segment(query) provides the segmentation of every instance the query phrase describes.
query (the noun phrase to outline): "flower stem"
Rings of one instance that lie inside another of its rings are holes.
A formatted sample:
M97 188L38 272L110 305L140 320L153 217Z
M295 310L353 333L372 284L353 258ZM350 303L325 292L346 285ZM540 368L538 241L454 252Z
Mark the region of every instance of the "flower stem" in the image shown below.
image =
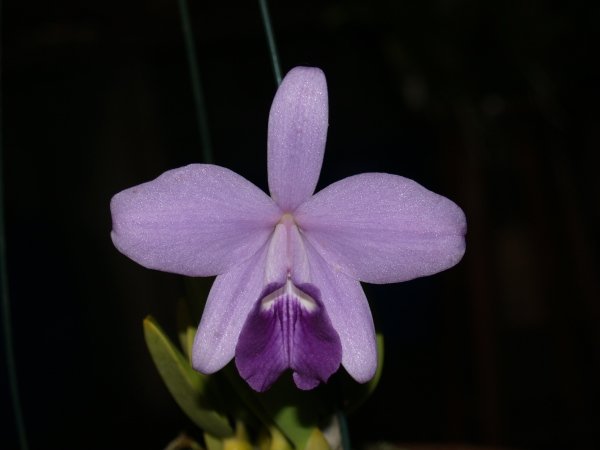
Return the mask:
M212 148L205 106L205 102L197 60L193 34L187 2L187 0L178 0L184 38L192 88L197 118L197 124L202 146L203 159L205 163L210 164L213 162Z
M340 429L341 439L341 446L342 450L351 450L350 438L347 419L346 415L343 411L339 410L337 412Z
M274 34L272 28L270 17L266 0L259 0L259 4L261 12L261 15L266 35L270 53L275 79L278 86L280 85L282 77L281 76L281 71L280 67L278 54L276 46Z
M10 391L18 438L21 450L28 450L28 445L27 438L19 394L17 375L12 334L10 302L9 301L8 276L6 252L5 224L4 219L4 196L3 187L4 177L2 141L2 111L0 108L0 282L2 302L2 326L4 333L4 339L7 371ZM0 105L2 104L1 99L2 93L0 90Z

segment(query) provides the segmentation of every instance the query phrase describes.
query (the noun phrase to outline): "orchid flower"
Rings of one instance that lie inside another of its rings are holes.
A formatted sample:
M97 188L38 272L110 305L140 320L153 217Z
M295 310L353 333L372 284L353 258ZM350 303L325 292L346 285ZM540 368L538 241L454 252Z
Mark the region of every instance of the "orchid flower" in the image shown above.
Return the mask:
M259 392L268 389L284 371L291 369L295 383L301 389L311 389L325 381L342 366L359 383L373 378L377 364L376 338L370 308L360 283L393 283L433 274L457 264L465 250L466 219L458 205L404 177L383 173L366 173L345 178L314 194L322 164L328 124L328 100L326 79L320 68L296 67L286 75L275 95L270 112L268 127L268 181L270 196L236 173L217 165L194 164L166 172L154 180L117 193L111 203L113 223L112 240L119 251L145 267L194 277L217 276L210 292L193 345L192 366L206 375L218 371L234 358L238 371L251 387Z

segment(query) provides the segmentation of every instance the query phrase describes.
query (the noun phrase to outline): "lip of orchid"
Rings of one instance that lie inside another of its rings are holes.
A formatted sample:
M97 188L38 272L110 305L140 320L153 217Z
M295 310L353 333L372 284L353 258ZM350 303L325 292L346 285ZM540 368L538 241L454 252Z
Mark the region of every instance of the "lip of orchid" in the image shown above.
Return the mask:
M192 276L217 276L210 291L193 345L192 366L206 374L220 370L235 357L239 372L256 391L268 388L284 370L291 369L297 386L309 390L333 374L341 364L357 382L367 382L378 367L375 333L369 305L360 283L392 283L430 275L454 266L465 252L466 219L461 209L451 201L404 177L383 173L366 173L345 178L314 194L323 161L328 123L327 83L321 69L297 66L286 75L275 95L269 115L267 148L269 196L244 178L220 166L196 164L169 171L152 181L126 190L112 197L113 243L122 253L148 268Z
M235 362L239 372L254 390L261 391L268 389L283 372L290 369L297 386L301 389L311 389L328 380L331 375L338 370L342 357L341 343L338 335L330 321L325 308L319 299L320 293L316 287L308 284L297 287L289 272L283 285L257 301L247 318L236 346Z

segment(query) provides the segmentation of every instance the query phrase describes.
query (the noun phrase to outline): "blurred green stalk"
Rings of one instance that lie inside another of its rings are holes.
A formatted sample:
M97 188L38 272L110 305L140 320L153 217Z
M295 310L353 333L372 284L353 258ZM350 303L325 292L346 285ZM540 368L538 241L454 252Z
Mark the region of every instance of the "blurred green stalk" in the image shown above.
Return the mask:
M263 23L271 58L275 79L278 86L280 85L282 79L280 66L279 59L269 13L268 9L267 0L259 0L259 4Z
M24 450L28 449L27 439L21 406L19 394L17 375L12 335L11 314L9 296L6 250L5 224L4 213L4 177L2 135L2 103L1 78L0 80L0 281L2 301L2 322L3 328L6 360L6 364L8 375L9 387L20 448ZM0 63L2 58L0 54Z
M205 102L196 55L194 39L187 2L187 0L178 0L184 38L192 88L196 112L197 124L202 145L203 162L207 164L213 163L213 154L205 106Z

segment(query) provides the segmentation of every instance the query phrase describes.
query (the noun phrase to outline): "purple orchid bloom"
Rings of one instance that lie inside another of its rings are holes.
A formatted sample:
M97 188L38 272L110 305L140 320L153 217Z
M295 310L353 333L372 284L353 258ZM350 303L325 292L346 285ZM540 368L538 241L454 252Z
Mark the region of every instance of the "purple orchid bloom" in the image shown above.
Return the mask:
M120 192L112 198L113 242L121 252L145 267L190 276L216 276L193 345L192 366L206 375L218 371L234 358L240 375L257 391L266 391L285 370L292 369L295 383L301 389L312 389L338 370L340 363L357 382L365 382L373 377L377 364L376 338L370 309L360 283L393 283L433 274L457 264L465 250L466 218L458 205L406 178L384 173L365 173L340 180L314 195L323 159L328 123L328 100L325 76L319 68L297 67L289 72L276 93L268 120L268 180L271 197L229 169L213 165L195 164L169 171L154 180Z

